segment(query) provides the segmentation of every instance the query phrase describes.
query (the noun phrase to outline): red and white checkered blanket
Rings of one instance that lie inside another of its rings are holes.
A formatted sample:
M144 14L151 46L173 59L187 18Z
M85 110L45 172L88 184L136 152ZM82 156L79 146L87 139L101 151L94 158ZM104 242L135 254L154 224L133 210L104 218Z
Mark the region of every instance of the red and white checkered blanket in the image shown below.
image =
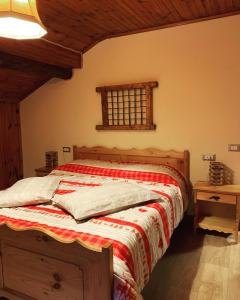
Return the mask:
M140 292L148 281L151 272L156 263L165 252L170 242L171 235L183 216L183 205L184 181L181 175L167 167L163 167L163 172L140 171L98 167L81 164L67 164L52 172L52 176L60 176L61 180L56 193L70 193L84 186L97 186L113 180L121 182L135 182L148 188L159 194L159 200L101 217L91 219L81 223L76 222L69 214L54 205L50 204L12 208L1 208L0 213L0 223L5 224L12 228L41 230L60 241L65 242L80 240L96 247L101 247L110 241L113 246L114 278L114 299L122 300L129 299L141 299Z

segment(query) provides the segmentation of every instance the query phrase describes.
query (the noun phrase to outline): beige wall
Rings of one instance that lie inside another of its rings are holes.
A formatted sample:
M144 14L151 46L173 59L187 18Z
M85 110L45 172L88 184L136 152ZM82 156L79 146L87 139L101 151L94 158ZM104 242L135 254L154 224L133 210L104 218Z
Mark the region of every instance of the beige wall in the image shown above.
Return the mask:
M191 153L191 176L193 181L207 179L208 163L202 161L200 156L204 153L215 153L218 160L222 161L235 171L235 182L240 183L240 153L233 153L227 152L227 143L240 143L240 15L221 19L193 24L107 40L99 44L84 55L84 66L82 70L76 70L72 79L68 81L52 80L22 102L21 107L22 129L25 176L33 175L34 168L44 165L44 151L58 149L61 163L63 162L62 147L74 144L92 146L96 145L115 146L122 148L136 147L140 148L149 147L158 147L166 150L173 148L178 150L189 149ZM95 87L100 85L128 83L149 80L159 80L159 87L154 92L154 119L158 129L153 132L99 132L95 131L95 125L101 123L101 98L95 91Z

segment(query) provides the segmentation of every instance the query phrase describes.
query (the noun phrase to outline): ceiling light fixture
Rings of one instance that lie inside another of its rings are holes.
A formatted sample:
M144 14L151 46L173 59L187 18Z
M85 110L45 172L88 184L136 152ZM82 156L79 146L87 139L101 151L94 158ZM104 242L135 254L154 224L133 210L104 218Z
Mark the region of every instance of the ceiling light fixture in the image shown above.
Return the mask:
M46 34L47 32L43 24L42 23L38 14L36 0L0 0L0 36L2 37L16 39L36 39L40 38Z

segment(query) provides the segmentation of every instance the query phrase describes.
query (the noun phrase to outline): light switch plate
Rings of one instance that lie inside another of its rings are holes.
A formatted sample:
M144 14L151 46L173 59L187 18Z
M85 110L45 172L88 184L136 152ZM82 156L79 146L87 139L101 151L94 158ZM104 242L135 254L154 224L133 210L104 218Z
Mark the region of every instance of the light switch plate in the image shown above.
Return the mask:
M202 160L207 161L216 161L216 154L203 154L202 156Z
M71 147L64 146L63 148L62 148L64 153L70 153L71 151Z
M240 144L229 144L228 147L228 151L233 152L240 152Z

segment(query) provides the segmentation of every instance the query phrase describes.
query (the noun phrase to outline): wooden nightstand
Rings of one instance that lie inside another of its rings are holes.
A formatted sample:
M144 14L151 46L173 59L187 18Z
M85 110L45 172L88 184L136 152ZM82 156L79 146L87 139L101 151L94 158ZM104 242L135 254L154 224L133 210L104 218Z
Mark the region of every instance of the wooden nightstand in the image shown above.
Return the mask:
M47 176L54 168L43 167L35 169L36 176L39 177Z
M192 187L194 192L195 212L194 225L194 229L201 228L211 230L215 230L220 232L229 233L233 233L235 237L236 243L238 243L238 236L240 213L240 185L235 185L213 186L205 182L199 182Z

